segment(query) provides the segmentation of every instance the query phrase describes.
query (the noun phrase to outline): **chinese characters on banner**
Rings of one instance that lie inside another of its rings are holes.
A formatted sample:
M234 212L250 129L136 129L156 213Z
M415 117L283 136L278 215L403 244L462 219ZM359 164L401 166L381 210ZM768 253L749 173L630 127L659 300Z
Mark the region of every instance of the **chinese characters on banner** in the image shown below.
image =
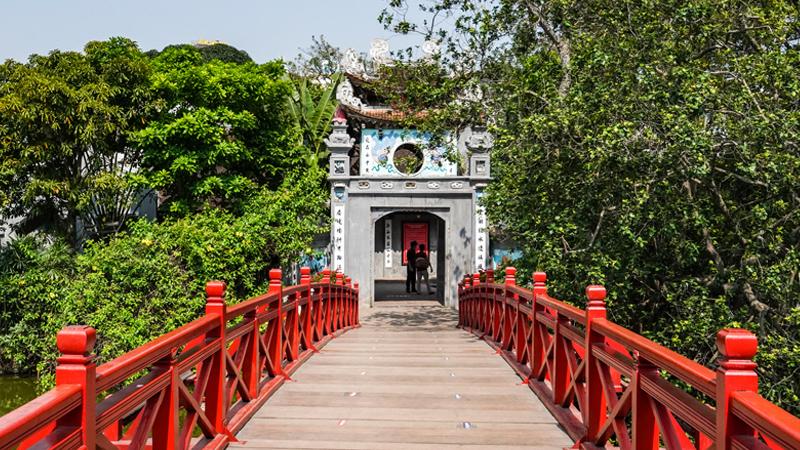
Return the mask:
M476 204L476 218L475 227L476 233L475 246L475 268L477 272L485 269L488 247L488 241L486 212L484 207Z
M332 240L333 244L332 267L334 271L344 272L344 256L345 236L344 232L345 214L345 206L342 204L335 204L333 208Z
M386 268L391 268L393 260L392 255L392 220L386 218L385 223L384 236L385 240L384 251L384 260Z

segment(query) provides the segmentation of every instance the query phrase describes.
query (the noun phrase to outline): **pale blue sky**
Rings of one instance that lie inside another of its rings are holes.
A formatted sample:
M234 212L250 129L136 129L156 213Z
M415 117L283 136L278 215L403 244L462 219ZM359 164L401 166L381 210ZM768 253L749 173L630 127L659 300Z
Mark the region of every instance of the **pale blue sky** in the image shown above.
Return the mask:
M31 53L47 54L51 49L80 50L87 41L106 39L113 36L124 36L135 40L143 50L160 49L169 44L191 42L199 39L220 40L246 51L259 63L279 57L290 60L310 44L312 35L324 35L332 44L344 48L350 47L367 52L372 38L387 38L393 50L419 43L420 37L400 37L383 30L376 18L387 2L383 0L290 0L286 1L274 0L160 0L0 0L0 62L10 58L24 62Z

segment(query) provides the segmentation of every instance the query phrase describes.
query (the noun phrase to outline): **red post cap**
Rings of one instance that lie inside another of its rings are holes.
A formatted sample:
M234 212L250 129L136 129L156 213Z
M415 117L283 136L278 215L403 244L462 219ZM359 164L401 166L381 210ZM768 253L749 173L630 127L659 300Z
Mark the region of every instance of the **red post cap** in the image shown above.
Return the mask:
M223 297L225 293L226 289L226 282L222 281L215 280L207 282L206 287L206 293L208 297Z
M547 277L547 276L545 272L538 271L533 273L532 277L534 284L542 284L546 283Z
M517 269L514 267L508 266L510 267L506 267L505 272L505 284L508 285L516 285L516 278Z
M753 333L746 329L730 328L719 330L716 339L716 344L719 351L725 360L752 360L756 354L758 345L757 338Z
M277 281L279 285L282 279L282 271L279 267L275 269L271 269L269 272L270 285Z
M593 301L603 301L606 297L607 292L604 286L600 285L589 285L586 289L586 295L590 302Z
M87 356L93 351L96 340L96 332L93 327L82 325L71 325L63 328L57 335L57 348L62 355Z

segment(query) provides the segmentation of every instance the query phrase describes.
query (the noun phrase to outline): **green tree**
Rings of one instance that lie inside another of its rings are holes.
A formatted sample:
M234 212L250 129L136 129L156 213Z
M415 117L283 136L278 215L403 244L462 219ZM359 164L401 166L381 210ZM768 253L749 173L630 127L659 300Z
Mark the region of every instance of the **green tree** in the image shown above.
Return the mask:
M0 67L0 184L3 188L0 203L4 217L26 217L20 226L23 232L38 228L48 229L72 242L76 239L75 226L79 218L97 233L110 223L118 229L124 224L128 212L137 198L138 187L133 171L141 154L129 144L130 133L142 127L148 114L150 65L134 42L123 38L114 38L108 41L87 43L83 53L54 51L46 56L34 55L24 64L9 60Z
M723 326L744 326L759 333L761 348L758 355L764 394L795 413L800 412L800 357L799 330L800 260L800 87L796 75L800 67L800 14L796 3L787 1L743 2L705 0L640 2L540 0L446 1L424 3L427 11L456 25L446 31L407 22L402 1L392 1L382 17L385 24L400 31L416 30L442 41L445 52L440 62L468 76L477 90L483 116L465 101L441 106L442 120L424 125L435 128L446 120L488 120L497 136L493 159L494 180L485 201L495 230L513 238L525 252L524 260L515 262L527 272L540 268L550 273L551 291L565 299L575 298L587 283L605 283L610 290L609 311L613 319L706 364L715 365L714 333Z
M134 135L134 144L143 150L143 166L148 170L148 181L165 196L164 211L181 215L209 206L235 208L241 206L242 200L264 186L274 188L280 185L286 172L299 166L305 157L303 148L298 144L300 135L285 107L291 88L280 62L259 65L249 62L241 64L216 61L205 62L199 50L190 46L177 46L166 49L153 60L153 90L159 101L157 114L147 127Z

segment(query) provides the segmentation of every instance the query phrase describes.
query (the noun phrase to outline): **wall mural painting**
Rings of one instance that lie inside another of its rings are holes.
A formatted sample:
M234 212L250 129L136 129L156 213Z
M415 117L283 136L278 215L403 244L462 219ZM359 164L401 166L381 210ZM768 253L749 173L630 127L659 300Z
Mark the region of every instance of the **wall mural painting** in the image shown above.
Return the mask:
M420 147L424 156L421 169L411 176L453 176L457 174L456 164L446 158L447 151L445 147L428 148L426 144L430 139L430 133L424 133L414 130L390 129L363 129L361 135L361 156L360 164L362 175L371 176L406 176L395 164L393 158L395 150L403 144L414 144Z

